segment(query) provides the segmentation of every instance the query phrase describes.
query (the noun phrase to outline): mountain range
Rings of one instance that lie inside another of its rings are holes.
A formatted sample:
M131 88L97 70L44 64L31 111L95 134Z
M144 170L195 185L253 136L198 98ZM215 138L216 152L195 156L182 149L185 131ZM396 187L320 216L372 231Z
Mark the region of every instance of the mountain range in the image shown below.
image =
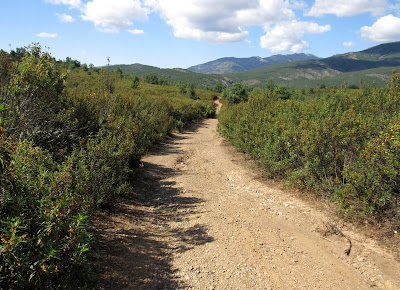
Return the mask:
M188 70L201 73L212 74L220 74L235 73L249 70L270 65L284 63L293 62L312 59L320 59L313 54L295 53L297 54L281 55L275 55L268 57L264 58L258 57L240 58L230 57L221 58L216 60L194 66L188 68Z
M327 58L318 58L312 55L303 54L279 55L266 58L255 57L245 58L224 58L195 66L188 69L177 68L173 69L163 69L139 64L110 66L110 70L119 66L121 70L127 73L136 72L140 77L150 73L155 73L159 76L171 82L192 82L198 87L212 86L219 82L228 86L236 82L242 82L252 86L263 86L269 79L273 79L276 84L283 85L293 88L318 87L323 84L327 86L340 86L344 84L355 84L359 85L361 81L383 87L391 77L393 70L400 69L400 42L381 44L362 51L335 55ZM297 58L310 58L300 60ZM203 71L201 73L193 70Z

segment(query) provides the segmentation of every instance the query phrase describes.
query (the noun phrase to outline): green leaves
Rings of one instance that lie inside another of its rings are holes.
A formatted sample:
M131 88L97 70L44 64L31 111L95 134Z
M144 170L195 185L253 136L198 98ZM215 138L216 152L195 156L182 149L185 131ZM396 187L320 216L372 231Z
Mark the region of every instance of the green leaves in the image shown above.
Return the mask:
M337 192L338 198L343 198L348 195L354 198L363 200L360 206L363 213L372 214L376 215L381 220L387 211L396 206L396 201L400 200L400 140L400 117L395 123L387 128L376 138L367 143L358 160L351 166L345 167L344 174L347 182L343 188Z
M0 219L2 229L0 247L0 279L2 286L7 288L16 285L23 288L58 286L63 285L63 281L70 280L67 273L81 273L75 277L85 277L87 256L82 251L79 245L85 240L88 247L91 242L91 236L88 232L86 211L88 210L87 197L76 186L79 176L73 171L70 160L58 166L44 153L40 149L32 147L31 143L22 143L17 145L5 169L13 175L5 177L12 182L13 187L3 187L3 192L8 198L1 198Z
M130 193L133 169L140 164L141 157L152 147L175 129L182 129L186 123L212 115L215 111L212 101L212 93L199 90L195 91L196 101L177 93L176 86L169 86L165 80L156 78L161 86L144 83L138 86L139 78L133 74L132 79L116 77L118 73L76 66L66 77L63 69L37 45L33 45L19 62L9 63L8 55L0 52L0 82L8 90L0 90L0 277L0 288L10 289L77 288L87 285L92 288L91 274L93 269L88 258L92 254L94 239L90 226L92 215L100 205L114 202L117 195ZM14 134L7 138L1 125L6 126ZM9 124L4 121L3 116L12 118ZM112 81L113 88L106 87Z
M248 98L249 89L246 84L240 83L234 83L232 87L229 89L225 89L223 93L223 98L227 100L228 103L232 104L234 103L247 102Z
M138 76L137 77L136 73L132 73L131 78L131 88L133 89L137 89L139 85L140 80Z
M340 89L327 89L307 95L300 99L294 98L294 93L283 87L276 88L271 84L266 94L254 92L249 96L249 102L224 106L219 116L220 132L237 148L258 160L265 169L266 174L271 177L282 176L288 178L292 184L323 194L337 201L342 212L356 212L359 217L373 216L380 219L395 209L398 211L400 183L399 119L400 105L400 75L395 72L386 90L370 89L367 95L365 90Z

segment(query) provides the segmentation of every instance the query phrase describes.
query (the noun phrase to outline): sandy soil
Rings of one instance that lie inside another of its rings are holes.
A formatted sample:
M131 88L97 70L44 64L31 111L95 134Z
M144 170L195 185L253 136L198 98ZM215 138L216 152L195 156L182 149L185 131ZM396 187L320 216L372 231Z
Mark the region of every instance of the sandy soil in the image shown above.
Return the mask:
M102 214L99 229L102 239L101 247L104 252L102 267L105 289L174 289L178 288L199 289L360 289L375 287L386 289L400 289L400 266L391 253L387 252L374 241L334 220L327 210L315 207L292 194L264 181L258 170L254 170L248 160L225 143L217 132L217 119L209 119L198 123L189 130L179 134L143 158L143 166L137 174L136 192L130 197L126 197L119 201L114 209Z

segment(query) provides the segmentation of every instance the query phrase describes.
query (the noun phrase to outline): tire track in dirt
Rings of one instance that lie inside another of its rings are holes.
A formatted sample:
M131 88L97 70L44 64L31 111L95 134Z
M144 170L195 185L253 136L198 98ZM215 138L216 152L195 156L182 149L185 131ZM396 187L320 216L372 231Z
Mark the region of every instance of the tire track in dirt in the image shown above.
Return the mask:
M376 242L346 228L342 228L329 216L328 211L318 210L287 192L263 182L258 173L250 168L243 155L234 152L217 133L217 119L207 119L196 124L189 130L178 134L143 158L143 166L137 174L138 181L132 196L121 199L113 210L100 216L99 232L102 238L104 289L286 289L290 288L361 289L376 287L387 289L400 289L400 266L393 256L379 247ZM349 256L345 254L348 244L347 236L352 240L352 249Z

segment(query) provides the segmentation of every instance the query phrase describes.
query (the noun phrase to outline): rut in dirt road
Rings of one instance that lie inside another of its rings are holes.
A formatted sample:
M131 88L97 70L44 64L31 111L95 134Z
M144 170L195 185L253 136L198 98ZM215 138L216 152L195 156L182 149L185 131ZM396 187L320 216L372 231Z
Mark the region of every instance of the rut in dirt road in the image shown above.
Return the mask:
M121 200L112 212L103 215L104 221L101 225L102 248L105 254L102 263L104 289L175 289L180 288L203 289L279 289L299 288L346 289L364 289L373 287L400 289L400 266L391 254L384 251L372 240L367 239L361 234L335 223L328 213L316 209L286 192L264 183L256 171L251 170L243 155L234 152L217 133L217 119L209 119L200 122L190 130L179 134L143 158L143 167L139 171L135 195ZM349 250L349 240L353 244L348 256L345 252Z

